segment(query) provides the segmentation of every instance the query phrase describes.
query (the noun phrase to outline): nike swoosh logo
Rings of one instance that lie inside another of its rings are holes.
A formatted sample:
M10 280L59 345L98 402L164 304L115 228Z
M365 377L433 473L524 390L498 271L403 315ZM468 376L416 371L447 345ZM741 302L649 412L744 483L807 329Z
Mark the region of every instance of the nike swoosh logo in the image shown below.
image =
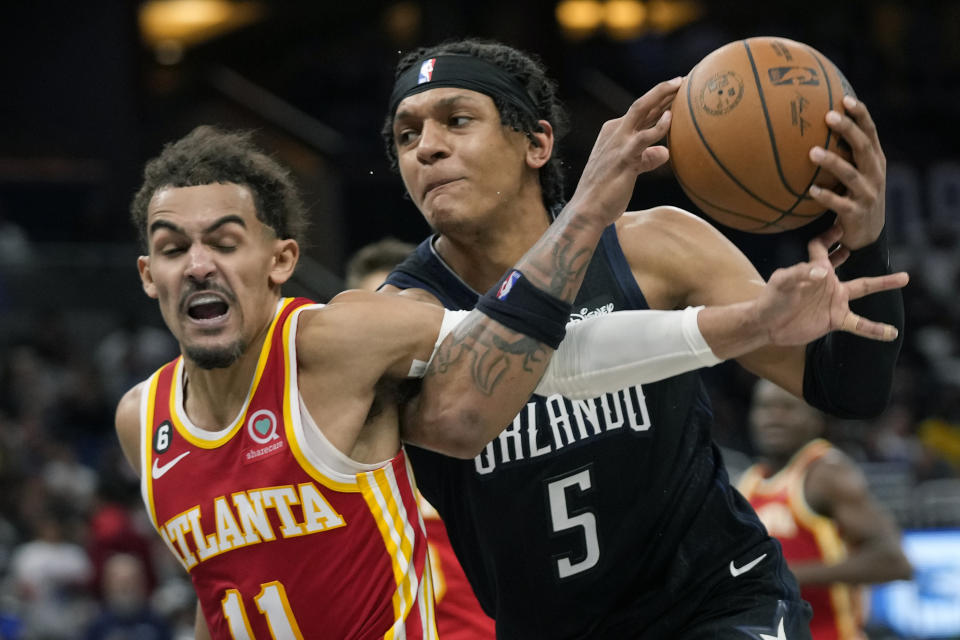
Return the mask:
M186 451L162 466L158 465L158 460L155 458L153 462L152 473L152 477L154 480L158 479L168 472L175 465L182 459L190 453L190 451Z
M733 561L730 562L729 569L732 576L737 577L749 571L761 562L768 554L765 553L743 566L739 568L736 567Z

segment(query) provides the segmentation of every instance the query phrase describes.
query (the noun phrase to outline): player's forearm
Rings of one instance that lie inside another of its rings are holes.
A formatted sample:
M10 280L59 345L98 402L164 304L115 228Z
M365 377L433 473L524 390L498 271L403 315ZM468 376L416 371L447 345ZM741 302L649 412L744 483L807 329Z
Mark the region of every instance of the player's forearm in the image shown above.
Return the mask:
M875 416L886 407L892 387L893 373L903 339L904 313L902 295L899 289L875 293L849 303L851 311L861 316L892 325L899 330L899 337L893 342L876 342L842 332L833 332L807 345L804 371L803 396L814 407L841 418L865 418ZM890 273L885 233L876 243L853 253L846 263L837 269L844 279L866 276L876 276Z
M563 338L572 300L578 291L603 228L592 214L581 214L569 206L541 238L492 290L480 298L476 309L445 338L437 349L426 375L421 393L411 408L414 412L404 433L412 442L459 457L471 457L478 452L509 423L528 399L543 374L550 355Z
M715 365L720 362L700 333L697 317L705 312L701 306L680 311L643 310L623 311L590 318L568 326L566 337L553 356L536 390L539 395L560 394L573 399L584 399L619 390L626 386L653 382L702 367Z
M605 218L589 211L584 207L571 202L563 210L537 242L514 267L523 273L533 285L559 299L572 303L579 289L593 253L606 225Z
M738 357L755 351L771 344L770 330L761 320L757 312L755 300L726 305L707 307L702 310L698 318L699 328L706 342L717 357L724 360Z
M816 584L823 585L835 583L858 584L870 584L909 579L912 575L912 567L898 545L891 542L865 546L860 548L841 562L831 565L820 563L790 563L790 567L800 586Z

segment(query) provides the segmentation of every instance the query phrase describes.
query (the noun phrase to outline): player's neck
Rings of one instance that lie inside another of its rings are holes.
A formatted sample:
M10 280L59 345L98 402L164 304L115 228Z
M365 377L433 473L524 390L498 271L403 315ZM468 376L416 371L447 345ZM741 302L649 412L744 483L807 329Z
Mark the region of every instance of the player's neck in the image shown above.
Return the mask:
M771 476L785 469L793 459L799 449L787 453L769 454L763 455L761 459Z
M492 221L470 233L443 233L437 240L435 248L444 261L473 289L482 293L489 289L533 246L549 225L550 219L542 204L525 211L514 211L508 222Z
M239 358L230 367L209 369L202 368L184 356L184 406L187 414L193 424L200 428L212 431L218 431L232 422L237 416L247 397L256 369L266 332L266 330L260 332Z

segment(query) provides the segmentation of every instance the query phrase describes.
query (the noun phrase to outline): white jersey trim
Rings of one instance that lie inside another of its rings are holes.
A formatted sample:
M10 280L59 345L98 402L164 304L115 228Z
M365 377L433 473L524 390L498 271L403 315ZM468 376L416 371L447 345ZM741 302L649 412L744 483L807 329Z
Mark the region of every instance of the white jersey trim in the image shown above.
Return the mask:
M289 381L291 392L291 406L287 407L296 441L305 458L316 471L332 480L348 484L356 484L356 475L388 467L393 458L377 463L364 463L354 460L338 449L329 441L310 414L305 405L299 386L296 349L296 338L300 313L305 310L323 308L322 304L302 306L293 311L288 319L290 336L287 357L290 368ZM296 389L296 403L292 400Z

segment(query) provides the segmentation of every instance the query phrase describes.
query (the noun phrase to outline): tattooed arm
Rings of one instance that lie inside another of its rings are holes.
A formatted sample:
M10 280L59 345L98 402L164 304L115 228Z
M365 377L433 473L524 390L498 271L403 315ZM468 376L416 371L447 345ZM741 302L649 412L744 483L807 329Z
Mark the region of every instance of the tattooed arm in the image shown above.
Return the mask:
M444 314L442 308L400 296L387 296L365 291L350 291L339 295L327 306L302 312L297 327L297 381L301 397L318 428L337 449L356 461L371 463L393 458L400 446L400 412L395 385L409 377L419 375L434 351ZM525 336L509 330L477 311L443 340L422 382L422 393L404 406L404 439L451 456L469 457L494 437L528 400L543 372L551 351Z

